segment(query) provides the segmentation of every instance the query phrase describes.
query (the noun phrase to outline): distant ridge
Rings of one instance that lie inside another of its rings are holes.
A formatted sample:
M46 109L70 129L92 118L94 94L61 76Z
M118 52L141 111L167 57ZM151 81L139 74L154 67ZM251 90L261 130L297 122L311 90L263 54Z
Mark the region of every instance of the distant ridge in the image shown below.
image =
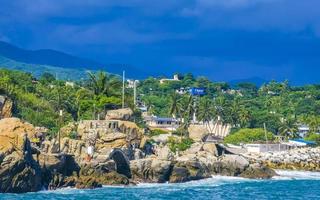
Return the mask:
M81 58L57 51L48 49L34 50L26 50L5 42L0 41L0 55L2 56L19 62L36 64L43 65L47 65L61 67L65 67L72 68L95 69L101 68L105 65L88 59Z
M264 83L268 83L269 81L259 77L254 77L245 79L232 80L228 82L228 83L233 86L235 86L240 83L253 83L257 85L255 86L259 86L258 87L263 85Z

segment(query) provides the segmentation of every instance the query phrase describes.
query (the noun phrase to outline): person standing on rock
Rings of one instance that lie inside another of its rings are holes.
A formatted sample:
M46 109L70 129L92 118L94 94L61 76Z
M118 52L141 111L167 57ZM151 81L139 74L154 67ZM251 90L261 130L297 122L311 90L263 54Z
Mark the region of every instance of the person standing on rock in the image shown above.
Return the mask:
M94 150L94 146L90 143L87 149L87 161L91 161L92 157L93 159Z

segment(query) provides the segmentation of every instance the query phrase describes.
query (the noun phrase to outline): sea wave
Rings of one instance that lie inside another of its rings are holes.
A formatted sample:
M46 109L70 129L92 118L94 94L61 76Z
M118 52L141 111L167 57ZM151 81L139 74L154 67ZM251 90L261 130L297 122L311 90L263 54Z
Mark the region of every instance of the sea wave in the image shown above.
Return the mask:
M273 179L278 180L320 180L320 172L301 171L285 170L275 170L276 172L279 176L274 177Z

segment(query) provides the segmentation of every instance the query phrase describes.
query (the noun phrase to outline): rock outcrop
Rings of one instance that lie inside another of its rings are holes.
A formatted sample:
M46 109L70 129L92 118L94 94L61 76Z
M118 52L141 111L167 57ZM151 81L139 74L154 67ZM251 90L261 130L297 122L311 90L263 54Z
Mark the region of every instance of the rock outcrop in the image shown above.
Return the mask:
M7 118L8 118L12 117L12 113L13 103L11 99L10 99L6 96L0 95L0 119Z
M124 109L112 110L107 111L106 118L106 120L120 120L129 121L131 118L133 114L133 111L129 108L122 108Z
M0 192L13 193L17 193L32 192L37 191L41 189L41 170L39 164L33 159L32 152L33 152L29 138L34 135L34 128L31 124L25 123L20 120L16 118L8 118L0 120L0 188Z
M173 166L171 161L156 159L158 158L144 158L146 159L134 160L130 162L130 167L133 181L141 182L162 183L163 183L169 180L170 174L171 174L172 166Z
M188 130L189 136L192 140L196 142L200 142L203 141L204 138L209 134L207 128L205 126L201 125L195 125L193 124L189 126Z

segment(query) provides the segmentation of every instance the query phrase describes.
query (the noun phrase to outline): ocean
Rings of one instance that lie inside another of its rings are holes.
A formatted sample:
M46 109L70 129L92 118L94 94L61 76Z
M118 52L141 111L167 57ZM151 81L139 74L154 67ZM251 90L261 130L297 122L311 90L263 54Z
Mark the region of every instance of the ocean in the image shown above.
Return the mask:
M34 193L18 194L0 194L0 199L7 200L80 200L86 200L121 199L126 200L131 199L154 200L158 199L171 200L181 199L186 200L212 199L216 200L223 199L286 199L320 199L320 173L316 172L278 171L276 172L280 175L270 180L252 180L240 178L219 176L214 176L208 179L178 184L140 184L136 186L124 187L118 187L108 186L93 190L80 190L68 188L54 191L42 191Z

